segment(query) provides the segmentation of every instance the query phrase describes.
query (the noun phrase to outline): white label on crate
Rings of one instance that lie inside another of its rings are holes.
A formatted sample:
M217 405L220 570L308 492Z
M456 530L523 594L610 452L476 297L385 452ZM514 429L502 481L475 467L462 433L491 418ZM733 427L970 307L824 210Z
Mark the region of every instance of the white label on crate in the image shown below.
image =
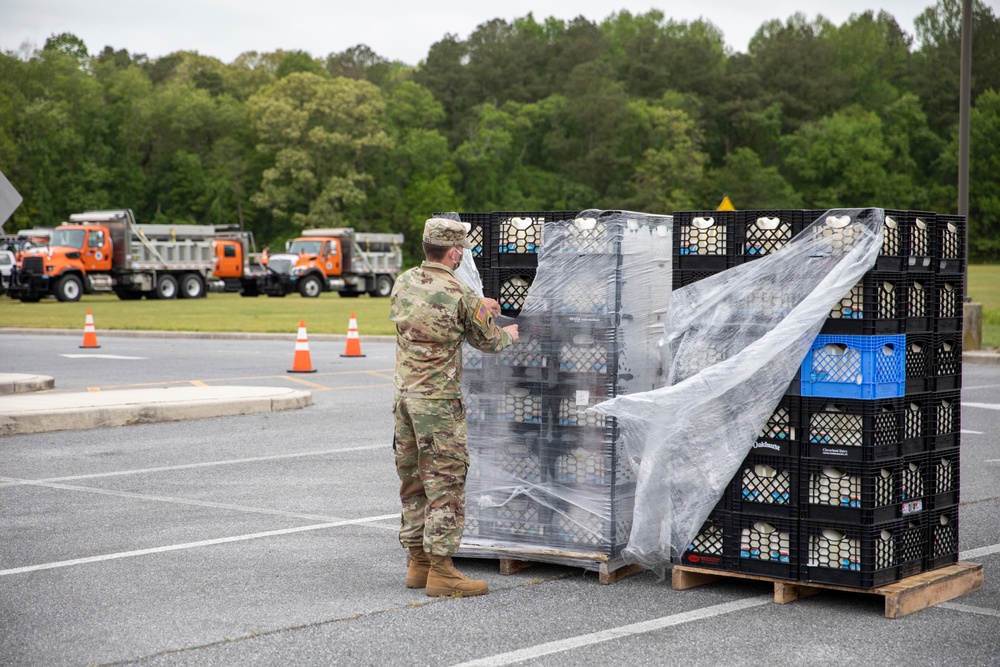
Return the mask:
M576 390L576 398L575 400L578 410L582 411L586 409L589 404L589 390Z
M901 514L906 515L916 513L922 511L923 507L922 501L914 501L902 504Z
M822 450L822 454L828 456L848 456L850 452L846 449L835 449L824 447Z

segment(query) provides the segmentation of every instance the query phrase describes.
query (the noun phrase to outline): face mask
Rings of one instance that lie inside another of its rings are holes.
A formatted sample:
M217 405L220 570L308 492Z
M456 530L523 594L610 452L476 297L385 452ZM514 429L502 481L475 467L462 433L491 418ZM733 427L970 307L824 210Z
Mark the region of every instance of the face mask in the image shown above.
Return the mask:
M454 270L457 270L460 266L461 265L464 254L460 254L457 261L455 261L454 268Z

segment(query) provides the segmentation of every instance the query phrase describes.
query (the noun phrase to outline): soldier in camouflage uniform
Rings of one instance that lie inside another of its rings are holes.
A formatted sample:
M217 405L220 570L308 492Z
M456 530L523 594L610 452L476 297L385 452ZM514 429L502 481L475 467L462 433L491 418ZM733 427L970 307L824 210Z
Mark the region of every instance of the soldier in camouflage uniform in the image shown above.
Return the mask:
M400 542L410 553L406 586L413 588L425 588L428 596L484 594L488 591L485 581L469 580L454 569L450 557L458 550L464 523L465 485L469 462L465 413L461 387L462 345L465 340L480 351L496 353L517 341L517 325L500 328L492 318L500 312L496 300L481 298L453 275L461 261L463 248L471 247L464 223L434 217L425 223L422 243L427 261L399 276L391 293L390 320L396 324L397 338L393 409L395 420L394 446L402 507Z

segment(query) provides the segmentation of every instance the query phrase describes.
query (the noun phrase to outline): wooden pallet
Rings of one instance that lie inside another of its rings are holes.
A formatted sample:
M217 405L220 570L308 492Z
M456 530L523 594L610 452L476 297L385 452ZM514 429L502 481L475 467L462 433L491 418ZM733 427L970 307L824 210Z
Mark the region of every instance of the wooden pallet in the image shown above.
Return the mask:
M952 565L918 574L891 584L870 589L862 589L824 584L779 580L762 576L741 573L717 571L675 564L672 568L672 589L685 590L723 578L736 578L774 582L774 603L786 604L818 593L822 590L833 590L880 595L884 597L884 616L892 619L899 618L932 606L981 589L984 583L983 565L979 563L959 562Z
M640 566L626 563L621 557L613 558L603 554L584 552L576 552L553 549L530 548L494 547L463 544L457 557L485 558L498 560L500 565L500 574L505 575L515 574L543 564L553 564L584 569L597 572L600 584L611 584L646 570Z

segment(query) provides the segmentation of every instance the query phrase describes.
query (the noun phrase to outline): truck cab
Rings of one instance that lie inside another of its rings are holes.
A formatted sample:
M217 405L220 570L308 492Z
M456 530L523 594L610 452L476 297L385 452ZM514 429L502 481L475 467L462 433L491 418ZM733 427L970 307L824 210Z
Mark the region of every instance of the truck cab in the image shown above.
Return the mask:
M18 297L23 301L38 301L44 294L53 293L60 302L78 301L84 292L109 288L109 277L90 274L110 271L112 264L112 242L110 228L100 225L61 225L52 231L47 247L33 248L24 251L21 258L20 269L12 274L10 291L12 295L23 293L27 296ZM94 283L108 281L108 286Z

